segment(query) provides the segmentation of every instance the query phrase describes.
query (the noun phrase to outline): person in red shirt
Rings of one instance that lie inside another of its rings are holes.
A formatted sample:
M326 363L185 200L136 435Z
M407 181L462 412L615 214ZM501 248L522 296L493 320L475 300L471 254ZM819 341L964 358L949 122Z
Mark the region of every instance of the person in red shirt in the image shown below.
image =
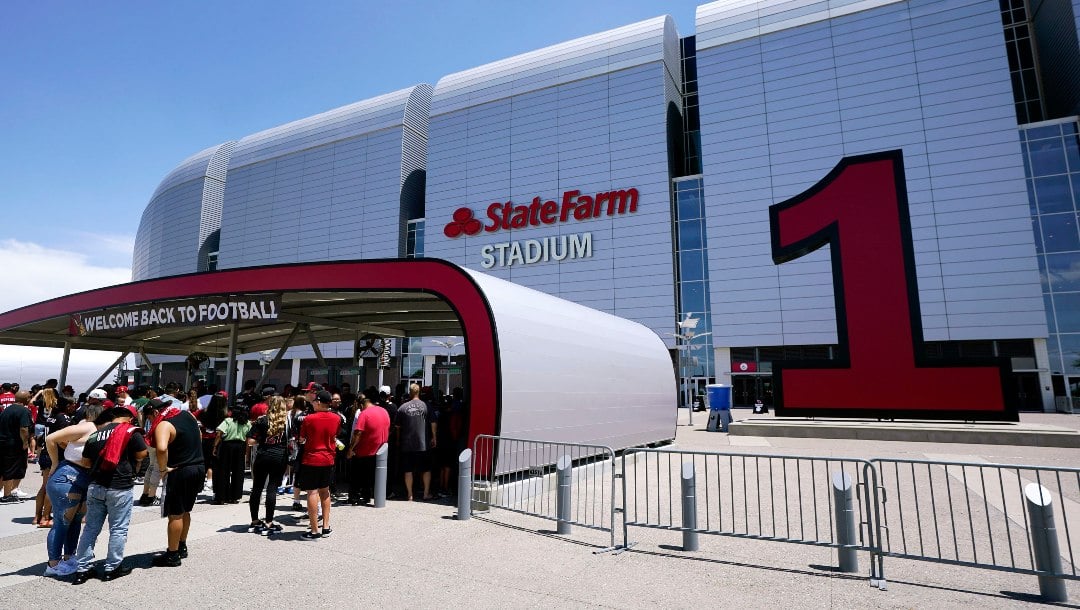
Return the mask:
M337 447L337 435L341 422L340 416L329 411L332 397L329 392L322 390L315 395L313 406L314 412L304 418L301 428L299 441L303 446L301 465L298 482L302 490L307 491L307 505L310 531L303 533L303 538L311 540L330 535L330 486L333 481L334 466ZM318 527L318 515L320 502L323 516L323 528L320 534Z
M348 501L350 505L365 505L373 494L375 467L375 454L382 445L388 441L390 424L388 411L364 397L361 404L361 411L357 414L352 434L350 447L346 453L349 462L347 471L350 479Z
M0 387L0 412L9 405L15 403L15 395L12 389L12 384L8 383L3 383Z

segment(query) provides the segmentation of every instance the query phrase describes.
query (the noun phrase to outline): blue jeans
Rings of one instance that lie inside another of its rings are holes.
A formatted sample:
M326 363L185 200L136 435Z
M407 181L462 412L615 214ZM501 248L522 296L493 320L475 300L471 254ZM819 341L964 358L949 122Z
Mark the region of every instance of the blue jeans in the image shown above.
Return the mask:
M87 493L87 512L83 529L78 545L77 554L79 563L78 571L87 571L91 569L94 559L94 546L107 517L109 522L109 537L108 552L104 568L108 572L119 567L123 559L133 505L133 493L131 489L117 490L107 488L92 482Z
M78 468L63 460L50 477L46 484L46 492L52 506L53 525L48 534L47 545L49 561L58 561L64 556L71 556L75 554L81 528L82 515L78 510L84 496L88 481L87 470Z

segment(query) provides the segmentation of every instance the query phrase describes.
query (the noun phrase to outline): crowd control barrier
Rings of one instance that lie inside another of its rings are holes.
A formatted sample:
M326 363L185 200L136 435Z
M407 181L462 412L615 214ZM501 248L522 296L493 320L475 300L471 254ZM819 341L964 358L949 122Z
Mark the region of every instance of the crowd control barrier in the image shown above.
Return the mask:
M480 436L471 455L472 475L460 485L470 487L472 502L460 504L458 519L468 518L471 511L501 509L556 521L560 533L570 533L572 525L611 531L611 548L621 552L631 547L633 527L680 532L684 551L698 551L700 534L836 548L837 572L867 572L870 584L885 591L885 557L1037 576L1041 598L1053 602L1069 601L1065 581L1080 579L1077 563L1080 550L1080 468L888 458L864 459L635 448L623 451L616 470L615 455L609 447ZM615 546L615 515L621 516L622 544ZM859 552L868 554L869 566L860 571Z
M874 459L874 463L881 477L882 492L881 529L884 533L883 554L887 556L1027 574L1038 576L1042 596L1051 601L1066 601L1065 579L1079 579L1076 562L1080 549L1079 532L1073 533L1080 515L1080 469L907 459Z
M630 547L630 527L682 531L684 550L696 550L698 533L837 548L839 571L858 572L856 551L870 551L869 577L872 585L885 588L875 523L878 504L876 473L870 461L853 459L634 448L624 452L621 459L623 484L623 541Z
M552 442L485 435L477 435L472 451L470 514L487 513L497 509L523 514L555 522L558 534L569 535L575 526L609 532L611 548L615 547L615 454L608 446ZM457 518L466 520L469 516L461 506Z

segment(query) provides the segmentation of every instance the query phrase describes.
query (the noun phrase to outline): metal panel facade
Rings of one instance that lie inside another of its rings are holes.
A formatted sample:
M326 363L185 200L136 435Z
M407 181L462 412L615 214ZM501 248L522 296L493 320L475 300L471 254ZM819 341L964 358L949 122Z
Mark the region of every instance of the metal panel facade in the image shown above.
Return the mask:
M668 66L669 57L678 57L678 39L670 18L659 18L445 77L435 87L429 136L425 253L597 309L635 320L661 333L671 331L675 319L667 131L668 97L672 87L681 91L678 63ZM633 188L639 192L636 213L564 222L450 238L442 230L459 208L470 208L481 223L490 224L486 211L494 201L528 206L535 198L558 203L568 190L588 195ZM484 268L483 248L500 243L584 234L592 235L592 257Z
M415 142L417 133L423 134L431 86L421 85L337 109L244 138L238 142L231 162L224 198L218 268L337 259L385 258L399 256L403 174L416 167L415 155L423 155L423 146ZM403 164L403 148L409 149L411 161ZM410 102L422 106L418 109L409 109Z
M136 236L132 266L132 280L139 280L195 272L199 271L199 252L204 240L220 225L221 202L220 196L233 142L229 142L203 150L186 160L163 179L144 210Z
M990 0L947 3L919 0L890 2L823 21L820 11L834 3L758 3L754 19L764 20L769 7L805 6L813 9L760 36L747 37L747 11L724 1L698 8L698 72L715 344L730 346L828 344L837 341L829 251L825 249L778 267L771 260L767 207L802 192L823 177L844 156L897 148L903 149L924 329L928 341L1047 336L1045 313L1038 304L1039 282L998 4ZM1000 246L1011 246L1005 260Z

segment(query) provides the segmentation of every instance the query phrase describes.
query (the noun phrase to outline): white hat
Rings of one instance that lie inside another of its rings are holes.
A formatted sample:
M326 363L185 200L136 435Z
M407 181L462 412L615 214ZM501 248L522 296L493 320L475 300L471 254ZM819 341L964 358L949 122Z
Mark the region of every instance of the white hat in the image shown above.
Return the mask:
M104 389L100 388L93 390L89 393L88 398L94 398L99 400L103 400L107 399L107 394Z
M386 385L384 385L379 388L379 393L389 395L391 394L391 390L390 386Z

